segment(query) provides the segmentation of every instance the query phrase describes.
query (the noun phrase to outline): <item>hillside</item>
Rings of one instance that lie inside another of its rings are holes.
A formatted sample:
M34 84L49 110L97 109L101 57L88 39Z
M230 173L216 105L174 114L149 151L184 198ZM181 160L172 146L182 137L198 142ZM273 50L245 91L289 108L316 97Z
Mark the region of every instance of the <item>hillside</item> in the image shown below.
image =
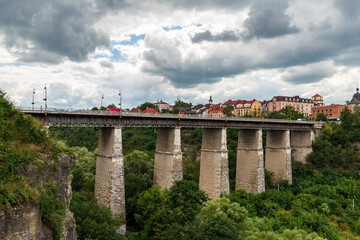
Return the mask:
M47 130L43 125L38 123L31 116L26 116L12 106L4 93L0 91L0 239L76 239L75 222L69 209L71 197L71 181L70 174L74 165L73 156L57 145L53 139L48 136Z

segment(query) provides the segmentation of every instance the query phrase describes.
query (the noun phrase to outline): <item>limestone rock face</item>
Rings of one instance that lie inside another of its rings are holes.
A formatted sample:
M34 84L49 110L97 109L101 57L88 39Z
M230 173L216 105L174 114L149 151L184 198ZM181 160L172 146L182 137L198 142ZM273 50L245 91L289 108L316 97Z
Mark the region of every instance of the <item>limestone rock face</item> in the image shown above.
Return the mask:
M44 171L39 172L37 168L31 165L28 166L26 174L32 181L37 183L40 186L49 181L55 181L59 192L59 200L65 204L65 209L64 220L62 224L61 237L62 240L76 240L75 221L73 214L69 209L70 203L72 197L71 182L71 171L74 166L74 162L73 157L67 154L61 153L58 155L59 161L55 162L51 156L43 154L41 157L47 160L49 164L44 167ZM25 203L14 207L10 212L7 212L0 210L0 240L26 239L31 240L46 240L53 239L53 234L50 228L41 221L39 206L28 203Z

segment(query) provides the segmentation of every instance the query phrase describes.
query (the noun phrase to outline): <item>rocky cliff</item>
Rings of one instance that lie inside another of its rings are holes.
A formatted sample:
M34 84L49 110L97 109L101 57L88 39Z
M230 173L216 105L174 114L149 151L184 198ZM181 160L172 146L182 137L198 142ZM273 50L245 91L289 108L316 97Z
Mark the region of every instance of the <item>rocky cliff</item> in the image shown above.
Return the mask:
M42 168L34 164L28 165L24 174L29 184L33 184L37 188L46 191L43 198L40 193L39 203L32 201L22 203L9 209L0 211L0 240L30 239L39 240L58 239L71 240L76 239L75 222L73 215L69 209L70 201L72 197L71 184L71 171L74 166L73 157L68 154L60 153L52 156L40 153L39 158L45 163ZM55 208L51 198L56 191L56 196L60 208ZM57 224L60 224L58 231L56 228ZM48 185L53 183L51 189ZM53 189L57 189L54 193ZM59 214L58 218L55 214Z

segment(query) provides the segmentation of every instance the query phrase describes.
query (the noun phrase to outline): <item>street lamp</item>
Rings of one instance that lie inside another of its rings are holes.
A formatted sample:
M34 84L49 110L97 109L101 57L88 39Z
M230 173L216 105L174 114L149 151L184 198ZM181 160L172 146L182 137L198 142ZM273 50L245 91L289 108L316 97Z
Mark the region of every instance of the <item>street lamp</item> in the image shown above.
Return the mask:
M102 94L101 101L100 111L102 109L103 105L104 94Z
M119 95L118 93L119 97L119 107L121 113L121 109L122 99L121 90L119 90Z
M35 103L34 98L35 92L35 88L33 89L32 100L32 104L31 102L32 106L32 110L34 110L34 105Z
M45 98L43 99L45 103L45 113L47 110L47 93L46 82L44 88L45 94Z

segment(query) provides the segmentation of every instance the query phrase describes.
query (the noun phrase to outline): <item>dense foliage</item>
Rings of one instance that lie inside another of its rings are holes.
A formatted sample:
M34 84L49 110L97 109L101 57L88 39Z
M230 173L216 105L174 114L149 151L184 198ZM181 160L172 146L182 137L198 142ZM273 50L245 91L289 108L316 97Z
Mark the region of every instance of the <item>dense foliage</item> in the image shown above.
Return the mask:
M53 231L55 239L60 239L61 225L64 218L65 204L60 202L58 198L59 195L56 183L50 180L41 184L33 179L36 176L29 176L28 169L31 168L32 173L42 174L45 168L56 170L58 162L57 153L65 150L55 143L53 139L48 136L47 131L43 125L39 123L31 116L27 116L15 109L9 101L4 93L0 90L0 210L4 210L11 213L13 206L26 202L40 205L41 220L48 225ZM44 158L44 154L54 158L50 160Z
M357 105L353 114L346 108L341 114L341 125L334 122L327 122L320 135L313 144L313 152L308 155L308 161L314 166L318 168L327 167L349 169L359 169L360 156L358 151L359 147L356 142L360 142L360 113L359 108Z
M267 118L280 119L294 120L301 119L305 119L305 118L304 114L297 111L295 109L293 106L286 106L286 107L278 111L271 112L267 114Z

